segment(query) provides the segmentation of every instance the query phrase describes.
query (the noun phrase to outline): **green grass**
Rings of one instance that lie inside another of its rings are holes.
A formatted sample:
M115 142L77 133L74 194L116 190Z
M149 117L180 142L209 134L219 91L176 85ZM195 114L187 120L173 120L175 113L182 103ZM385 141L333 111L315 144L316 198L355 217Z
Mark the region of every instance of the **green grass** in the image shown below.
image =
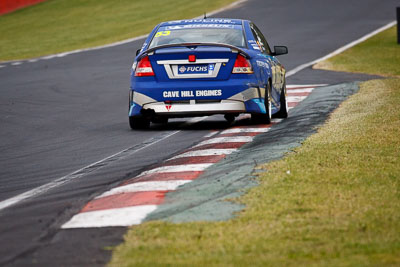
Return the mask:
M371 38L366 42L360 44L352 48L337 56L320 63L316 64L315 68L331 70L373 74L385 76L395 76L400 77L400 46L397 42L397 30L395 26Z
M259 175L260 186L254 188L238 200L247 208L230 221L209 223L203 222L175 224L157 221L132 227L125 237L125 242L114 250L110 266L140 266L177 265L214 266L218 265L253 266L400 266L400 78L383 80L376 80L363 83L359 92L348 99L333 113L327 123L293 152L283 159L259 167L267 171ZM380 37L386 43L395 38L393 31L388 31L347 52L350 62L361 57L369 58L370 49L379 49L380 43L373 40ZM384 51L394 58L398 50L393 47ZM381 67L388 70L384 75L393 75L391 68ZM371 64L365 59L365 65Z
M0 16L0 61L29 58L101 45L134 37L149 33L156 24L163 21L192 18L222 7L235 1L233 0L149 0L145 1L135 0L49 0L37 5L20 10L10 14Z

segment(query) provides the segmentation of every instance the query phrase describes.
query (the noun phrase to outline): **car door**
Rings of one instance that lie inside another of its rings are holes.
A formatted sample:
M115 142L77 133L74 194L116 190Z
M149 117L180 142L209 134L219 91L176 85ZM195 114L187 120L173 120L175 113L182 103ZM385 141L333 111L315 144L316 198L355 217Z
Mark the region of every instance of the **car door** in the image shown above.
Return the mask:
M280 95L280 91L282 80L281 74L282 70L279 62L273 55L272 57L272 52L268 43L264 36L258 28L254 23L250 23L251 31L254 37L261 52L262 59L266 65L270 65L271 69L272 90L271 93L273 105L278 106ZM265 77L269 77L266 74ZM267 82L265 80L265 85Z

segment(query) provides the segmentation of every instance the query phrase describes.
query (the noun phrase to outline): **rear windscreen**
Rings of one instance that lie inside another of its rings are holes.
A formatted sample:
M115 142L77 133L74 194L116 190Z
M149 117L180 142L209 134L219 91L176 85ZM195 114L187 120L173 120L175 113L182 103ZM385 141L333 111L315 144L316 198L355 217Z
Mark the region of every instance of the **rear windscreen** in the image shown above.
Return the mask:
M189 25L171 26L164 26L159 28L157 33L154 36L149 46L151 48L162 45L186 43L218 43L227 44L239 47L245 47L245 40L243 34L241 25L210 24L187 24Z

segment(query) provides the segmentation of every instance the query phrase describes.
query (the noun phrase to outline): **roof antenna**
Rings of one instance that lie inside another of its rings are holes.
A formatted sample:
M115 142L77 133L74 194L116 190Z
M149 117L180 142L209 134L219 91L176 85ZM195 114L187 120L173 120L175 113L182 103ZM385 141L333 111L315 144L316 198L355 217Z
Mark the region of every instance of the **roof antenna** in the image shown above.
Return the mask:
M207 16L205 11L204 15L204 19L207 19Z

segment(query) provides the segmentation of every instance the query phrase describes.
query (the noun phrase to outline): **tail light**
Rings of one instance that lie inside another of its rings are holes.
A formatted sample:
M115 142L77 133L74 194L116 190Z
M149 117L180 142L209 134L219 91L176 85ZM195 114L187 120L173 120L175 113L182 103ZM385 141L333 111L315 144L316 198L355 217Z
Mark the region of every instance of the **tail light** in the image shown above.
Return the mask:
M143 58L142 58L137 65L135 73L135 76L140 76L138 77L145 76L154 76L154 73L148 56L147 56Z
M249 74L253 73L252 67L250 61L246 59L243 55L239 54L238 54L235 62L234 65L232 73L237 74Z

